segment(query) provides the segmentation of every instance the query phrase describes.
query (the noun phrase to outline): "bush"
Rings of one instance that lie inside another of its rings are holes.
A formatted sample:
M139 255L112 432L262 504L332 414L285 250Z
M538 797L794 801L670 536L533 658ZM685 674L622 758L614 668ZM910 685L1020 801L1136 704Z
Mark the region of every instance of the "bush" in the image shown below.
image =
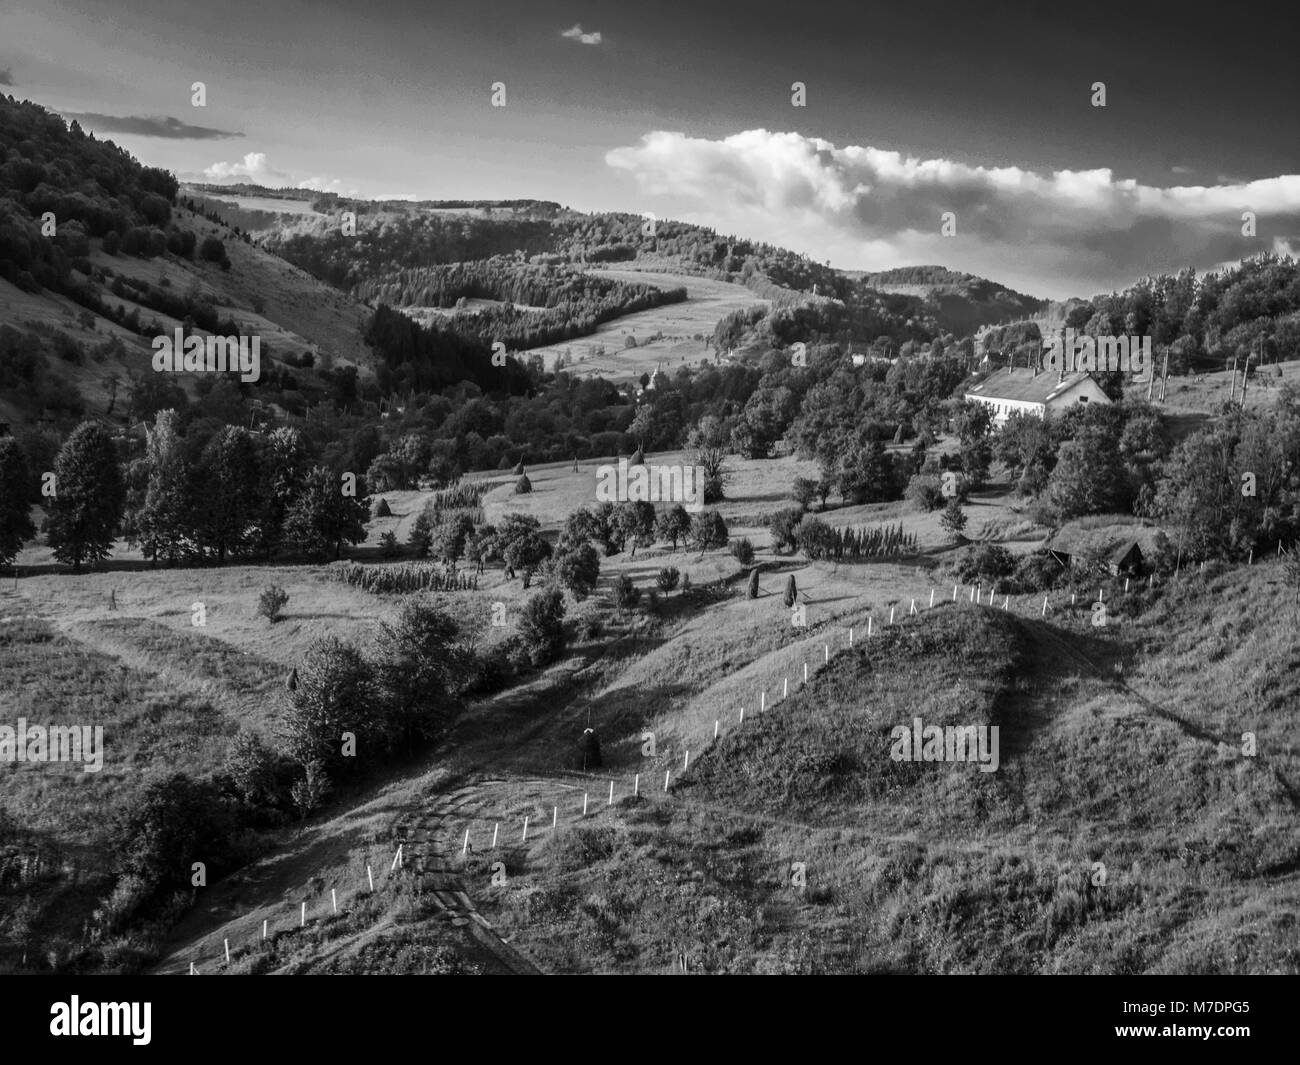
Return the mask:
M911 478L905 491L905 498L921 511L929 512L941 509L945 506L947 501L943 494L940 479L932 475L917 474Z
M380 538L380 552L382 557L389 559L396 557L400 554L401 548L393 531L389 530L383 533Z
M738 562L742 565L747 566L753 563L754 555L754 549L751 541L746 537L731 542L731 552Z
M1025 593L1050 590L1065 571L1063 566L1048 553L1033 553L1020 558L1016 565L1014 579L1019 591Z
M996 585L999 579L1010 576L1016 569L1016 560L1007 549L998 544L980 544L968 551L958 564L957 571L963 583L979 582Z
M280 620L282 611L289 599L288 594L279 586L274 584L263 590L259 598L258 613L273 624Z
M640 590L633 582L630 577L625 574L619 577L615 584L615 602L617 606L629 608L634 607L640 599Z
M792 508L779 511L771 515L768 520L768 527L771 535L773 550L777 552L787 551L792 552L799 548L798 528L803 518L803 512L797 509Z
M527 494L532 492L532 486L530 480L525 473L519 477L515 484L514 489L515 494Z
M788 578L783 599L784 605L788 608L793 606L797 598L797 587L794 575L790 574Z
M677 586L679 578L679 570L675 567L664 567L659 570L656 580L659 589L666 594L669 593Z
M752 599L758 598L760 590L759 583L759 571L756 569L752 571L747 590L747 598Z

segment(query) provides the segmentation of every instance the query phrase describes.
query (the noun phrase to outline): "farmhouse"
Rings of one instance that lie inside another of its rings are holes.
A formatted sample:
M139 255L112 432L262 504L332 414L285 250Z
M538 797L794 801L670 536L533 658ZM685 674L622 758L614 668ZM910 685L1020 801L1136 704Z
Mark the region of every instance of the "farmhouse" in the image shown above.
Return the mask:
M1018 411L1041 417L1058 412L1075 403L1110 403L1109 399L1090 374L1083 372L1054 374L1033 368L1006 368L995 372L964 395L967 400L984 404L992 409L994 426L1000 428L1011 414Z

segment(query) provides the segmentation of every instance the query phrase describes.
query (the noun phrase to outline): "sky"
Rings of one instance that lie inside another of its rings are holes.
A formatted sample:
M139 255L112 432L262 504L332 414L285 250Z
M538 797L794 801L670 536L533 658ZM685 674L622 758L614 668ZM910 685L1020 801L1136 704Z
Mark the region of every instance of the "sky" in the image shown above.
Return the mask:
M778 244L850 271L934 263L979 274L1033 295L1065 298L1121 288L1143 275L1193 266L1205 270L1263 251L1300 252L1300 25L1284 4L1089 3L779 2L553 3L548 0L208 0L0 0L0 90L44 105L184 180L309 187L374 198L547 199L581 210L648 212ZM505 85L505 107L492 107L493 83ZM204 82L206 106L194 106L192 84ZM792 103L794 82L804 85L803 107Z

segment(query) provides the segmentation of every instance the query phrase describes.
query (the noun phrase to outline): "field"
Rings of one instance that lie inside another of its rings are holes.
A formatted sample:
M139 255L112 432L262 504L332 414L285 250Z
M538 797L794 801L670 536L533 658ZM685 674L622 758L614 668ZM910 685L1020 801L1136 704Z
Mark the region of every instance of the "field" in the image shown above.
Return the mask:
M686 275L627 269L589 269L591 274L613 280L654 285L663 288L686 287L687 301L624 316L599 326L595 334L529 350L529 354L540 353L549 369L557 356L564 354L571 372L580 376L600 376L619 381L654 373L660 366L670 374L683 365L698 365L705 360L715 361L715 354L696 335L711 339L718 321L732 311L750 307L768 307L770 302L756 296L744 286ZM636 348L625 347L629 336L636 340Z
M727 552L656 548L604 558L598 594L576 609L601 624L554 665L472 705L442 745L293 831L271 833L250 865L210 886L164 939L120 945L123 968L157 951L156 972L221 972L1024 972L1295 971L1300 964L1296 720L1300 675L1288 635L1300 621L1294 594L1281 592L1279 563L1192 572L1154 589L1107 582L1112 624L1101 632L1088 623L1091 596L1010 597L1004 611L956 597L935 571L952 549L933 517L894 503L828 510L833 525L902 524L919 539L915 558L842 566L774 554L762 522L812 464L790 458L734 462L723 518L755 543L759 598L743 595L742 568ZM22 560L29 573L0 593L0 687L29 691L18 709L33 720L103 721L108 752L102 775L31 765L0 800L6 818L29 828L20 852L44 855L44 904L0 945L8 966L36 933L65 953L109 882L107 819L143 782L172 767L211 773L240 725L273 739L285 676L320 634L364 644L401 602L330 580L323 565L149 570L122 549L106 570L77 577L45 572L46 548L31 547ZM888 728L913 719L1000 725L1000 770L894 763L886 757ZM553 533L571 510L594 501L596 461L528 467L533 493L514 496L512 479L484 472L486 520L523 510ZM1026 551L1042 537L997 482L970 505L971 532ZM512 617L527 593L490 566L476 591L439 596L471 632L484 633L495 602ZM665 564L691 574L699 596L664 595L657 612L613 607L608 589L624 573L647 592ZM405 538L428 493L387 493L393 516L374 521L357 555L371 561L383 530ZM258 592L274 579L290 593L285 619L272 627L254 611ZM578 740L587 726L599 733L604 766L585 770ZM780 593L793 574L805 622L796 625ZM1258 755L1242 755L1242 732L1254 733Z

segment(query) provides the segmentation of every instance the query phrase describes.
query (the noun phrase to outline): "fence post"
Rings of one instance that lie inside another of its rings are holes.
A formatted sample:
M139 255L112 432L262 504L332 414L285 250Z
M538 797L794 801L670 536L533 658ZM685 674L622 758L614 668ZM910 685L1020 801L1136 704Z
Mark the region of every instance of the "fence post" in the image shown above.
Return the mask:
M306 905L304 901L301 905L300 922L300 927L305 927L305 913Z
M667 792L668 788L670 773L669 769L665 774L665 778L664 791Z
M228 967L230 964L230 958L229 941L227 937L224 941L225 960Z
M390 871L397 868L401 865L403 844L399 844L394 860L390 869Z
M526 842L527 834L528 821L529 819L527 814L524 819L523 826L523 830L521 840L521 842Z

